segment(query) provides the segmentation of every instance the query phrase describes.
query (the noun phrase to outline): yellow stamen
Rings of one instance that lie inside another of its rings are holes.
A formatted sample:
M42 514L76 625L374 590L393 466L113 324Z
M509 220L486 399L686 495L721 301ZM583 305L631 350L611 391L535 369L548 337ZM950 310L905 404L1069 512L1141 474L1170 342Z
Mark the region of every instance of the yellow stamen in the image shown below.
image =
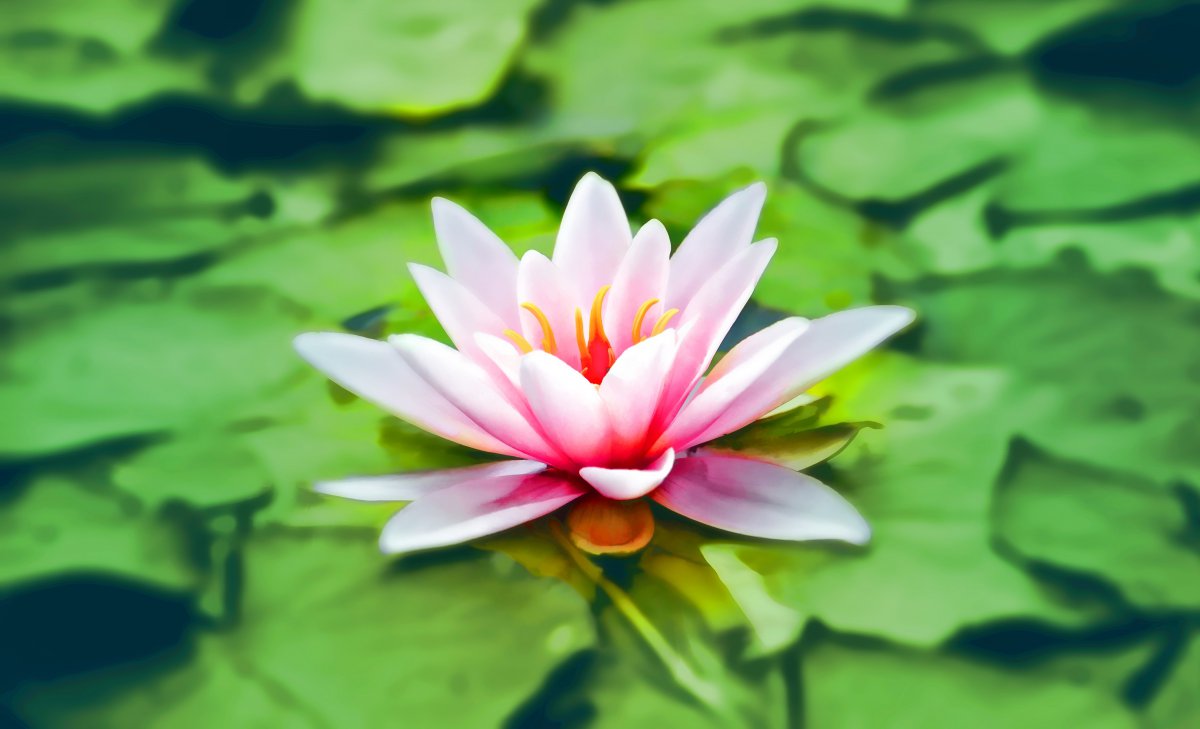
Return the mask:
M602 309L603 303L607 294L611 288L611 285L604 285L597 293L593 301L590 313L590 340L598 340L607 344L609 341L604 331L602 319Z
M543 332L542 349L550 354L555 354L557 350L554 335L547 317L536 305L531 302L521 303L521 307L530 312L537 320Z
M590 362L590 356L584 333L582 311L577 307L575 310L575 324L576 342L580 353L581 363L581 369L586 369Z
M503 333L508 339L512 341L517 348L524 354L532 352L533 348L526 338L517 332L511 329L506 329Z
M659 318L652 329L651 336L656 336L664 331L669 321L679 312L679 308L672 308L659 317Z
M641 330L644 320L650 309L660 301L658 298L652 298L641 305L637 311L633 322L632 335L632 342L635 344L642 340Z

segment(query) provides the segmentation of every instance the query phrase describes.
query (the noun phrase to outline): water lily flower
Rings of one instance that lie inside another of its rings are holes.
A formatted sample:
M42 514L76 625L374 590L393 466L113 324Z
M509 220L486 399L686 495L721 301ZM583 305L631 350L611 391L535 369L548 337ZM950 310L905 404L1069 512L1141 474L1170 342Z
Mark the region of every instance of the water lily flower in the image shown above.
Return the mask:
M296 350L311 364L344 387L418 427L467 447L514 458L462 469L350 479L318 485L321 492L367 501L411 501L383 528L381 548L394 554L459 543L511 528L575 503L566 519L573 541L592 552L629 550L645 543L654 525L645 498L698 522L742 535L783 540L831 539L863 544L870 535L866 522L844 498L812 477L771 462L703 448L705 443L741 428L791 400L913 321L913 312L899 306L874 306L838 312L818 319L786 318L742 340L710 369L711 362L776 250L776 240L751 241L766 192L761 182L734 193L705 216L672 254L667 232L659 221L646 222L634 236L614 187L593 173L581 179L566 207L551 259L533 250L520 259L478 219L448 200L433 199L433 218L446 273L422 265L409 265L416 283L454 346L411 334L392 336L385 342L342 333L307 333L295 339Z

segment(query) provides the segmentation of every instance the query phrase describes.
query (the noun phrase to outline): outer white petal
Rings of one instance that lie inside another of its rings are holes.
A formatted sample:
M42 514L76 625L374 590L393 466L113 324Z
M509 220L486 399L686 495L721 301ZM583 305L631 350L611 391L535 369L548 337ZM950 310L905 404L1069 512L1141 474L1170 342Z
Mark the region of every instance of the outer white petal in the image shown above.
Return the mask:
M750 243L765 199L766 187L760 181L729 196L702 218L679 246L672 259L666 300L669 307L684 308L712 274Z
M433 219L440 252L450 275L465 286L509 327L516 327L518 323L516 294L517 258L508 246L479 220L458 205L442 198L434 198L432 202Z
M914 311L901 306L872 306L838 312L812 321L807 330L797 339L772 363L708 426L676 447L684 447L705 442L740 428L799 395L810 387L861 356L913 321Z
M667 508L696 521L729 531L755 537L794 541L817 540L838 540L858 544L865 544L870 538L870 527L854 508L832 489L809 476L772 463L723 454L702 454L679 459L671 473L660 487L651 493L651 497Z
M533 424L527 411L523 411L523 403L511 401L482 367L452 348L430 339L411 334L392 336L389 341L414 371L421 375L438 392L481 428L528 458L558 466L565 464L562 454L547 441Z
M693 396L680 411L662 436L661 443L678 445L680 449L686 449L695 443L694 437L707 428L740 400L808 329L809 321L798 316L778 322L752 335L738 344L714 367Z
M670 448L644 469L615 469L595 467L580 468L579 475L602 495L608 498L618 500L627 500L641 497L657 488L667 477L675 462L675 451Z
M631 242L630 226L621 202L614 187L594 173L587 173L578 183L567 204L554 249L553 260L572 284L577 305L586 306L601 287L611 283L623 257Z
M423 296L441 325L459 350L477 359L479 354L474 337L477 331L495 335L501 334L507 327L503 320L490 309L462 284L436 269L417 264L410 264L409 269Z
M582 496L585 492L580 486L552 471L531 474L485 477L445 487L415 501L396 514L383 529L380 540L381 549L386 553L401 553L456 544L498 532L543 516Z
M607 411L597 389L578 372L556 357L539 350L523 356L521 364L521 385L533 413L548 438L577 465L605 463L609 457L612 444Z
M387 343L343 333L306 333L298 336L293 342L297 352L308 362L338 384L424 430L469 447L506 455L521 456L519 452L482 429L413 370L395 350Z
M527 460L510 460L460 468L350 478L333 481L320 482L314 485L314 490L320 493L361 501L378 502L411 501L425 496L437 490L463 482L502 476L530 474L545 470L545 464Z

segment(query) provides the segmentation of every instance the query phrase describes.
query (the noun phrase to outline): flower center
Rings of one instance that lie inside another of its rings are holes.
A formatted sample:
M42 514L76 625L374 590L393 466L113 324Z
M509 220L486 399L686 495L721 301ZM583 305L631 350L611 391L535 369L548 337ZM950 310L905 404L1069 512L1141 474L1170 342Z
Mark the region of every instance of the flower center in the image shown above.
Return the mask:
M588 326L585 331L582 309L576 308L574 313L575 329L575 342L580 355L581 372L592 384L599 384L616 359L616 353L604 330L602 315L603 304L612 285L605 285L596 293L589 311ZM552 355L558 352L558 344L547 315L534 302L524 302L520 306L534 316L542 330L542 349ZM633 320L631 340L634 345L646 338L643 333L646 318L650 310L661 301L657 298L652 298L642 303L638 309ZM661 314L651 329L650 338L663 332L668 324L679 312L679 308L672 308ZM532 352L534 348L524 336L512 329L505 329L504 334L523 353Z

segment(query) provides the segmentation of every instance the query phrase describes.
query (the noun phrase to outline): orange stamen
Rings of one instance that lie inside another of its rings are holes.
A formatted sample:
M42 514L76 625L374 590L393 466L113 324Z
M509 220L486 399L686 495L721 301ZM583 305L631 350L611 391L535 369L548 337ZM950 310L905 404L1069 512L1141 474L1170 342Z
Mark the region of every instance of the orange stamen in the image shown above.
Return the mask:
M607 294L611 288L611 285L605 285L599 290L594 298L590 313L590 341L598 341L608 344L609 341L604 331L602 319L602 306Z
M586 369L590 362L590 355L588 351L588 347L584 332L582 311L577 307L575 310L575 324L576 342L580 353L581 363L581 369Z
M680 312L678 308L672 308L659 317L659 318L652 329L651 336L655 336L663 332L671 319Z
M643 323L650 309L661 300L657 298L652 298L641 305L637 311L633 322L632 337L632 341L635 345L643 339L641 333Z
M506 329L503 333L505 337L512 341L515 346L524 354L532 352L533 348L526 338L517 332L511 329Z
M531 302L521 303L521 307L530 312L537 320L543 332L542 349L550 354L555 354L557 350L555 338L548 319L541 309Z

